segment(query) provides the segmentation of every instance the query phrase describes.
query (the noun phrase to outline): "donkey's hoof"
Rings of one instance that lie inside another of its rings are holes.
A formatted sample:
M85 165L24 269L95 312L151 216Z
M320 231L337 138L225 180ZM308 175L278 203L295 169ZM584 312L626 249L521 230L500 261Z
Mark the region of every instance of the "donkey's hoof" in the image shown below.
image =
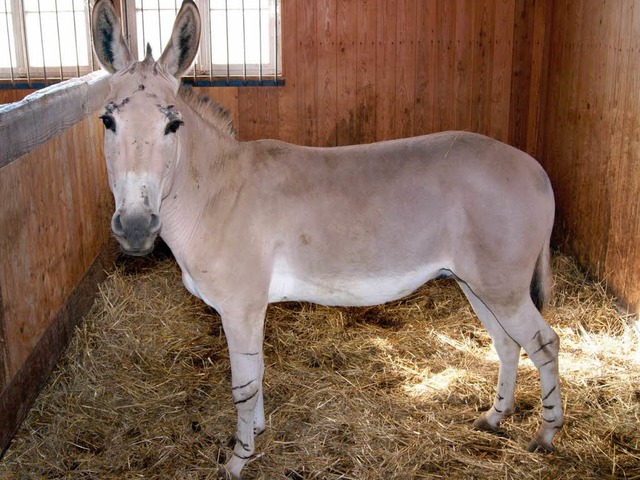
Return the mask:
M235 476L231 473L229 472L225 466L219 466L217 470L217 480L241 480L241 476Z
M547 442L535 438L531 440L526 448L527 451L532 453L538 451L545 453L552 453L556 451L556 449L551 443Z
M504 434L504 432L497 426L492 425L486 418L484 413L474 421L473 426L474 429L486 432L497 434Z

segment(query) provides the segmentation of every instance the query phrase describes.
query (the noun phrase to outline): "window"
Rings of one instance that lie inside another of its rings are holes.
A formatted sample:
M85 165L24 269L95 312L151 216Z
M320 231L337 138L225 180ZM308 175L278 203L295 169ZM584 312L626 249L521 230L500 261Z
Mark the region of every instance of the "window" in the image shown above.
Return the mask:
M91 49L90 30L90 0L0 0L0 87L19 88L36 88L68 78L83 75L98 68ZM280 0L196 0L202 17L202 35L199 52L194 65L188 75L188 80L199 85L272 85L281 83L280 22ZM183 0L121 0L125 32L133 55L138 58L144 56L145 46L149 42L157 59L169 38L174 20Z
M196 0L202 17L202 35L199 53L190 75L196 83L233 85L240 84L277 84L280 80L280 43L279 0ZM182 0L136 0L127 3L127 28L130 46L135 46L134 56L141 57L147 43L151 45L156 59L168 41L175 16Z
M0 0L0 79L9 80L12 87L23 86L33 88L74 76L80 76L93 70L90 50L88 5L86 0Z

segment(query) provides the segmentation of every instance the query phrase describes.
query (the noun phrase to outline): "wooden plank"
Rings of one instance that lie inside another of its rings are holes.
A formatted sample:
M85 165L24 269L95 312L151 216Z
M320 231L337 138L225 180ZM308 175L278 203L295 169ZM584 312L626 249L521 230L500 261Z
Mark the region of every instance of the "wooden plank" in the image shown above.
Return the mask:
M377 0L376 37L376 105L376 140L380 141L395 138L396 127L395 129L396 118L395 114L396 96L396 49L397 35L396 2L387 0Z
M30 89L0 89L0 104L6 104L21 101L27 96L36 90Z
M556 224L554 231L554 244L567 248L567 232L571 230L570 222L572 222L570 203L574 197L573 186L574 171L577 167L573 151L573 130L576 124L575 105L575 94L579 64L579 57L574 46L579 44L579 28L582 15L582 2L558 2L554 4L553 23L551 28L549 76L547 81L548 89L547 112L544 119L545 131L543 163L553 183L557 209Z
M397 34L396 55L396 97L395 106L396 128L393 137L404 138L414 135L414 118L416 67L416 45L417 25L416 20L417 0L397 0L397 21L396 30Z
M256 140L260 138L259 121L260 123L259 112L260 97L259 89L264 87L241 87L238 93L238 114L239 118L238 139L245 141Z
M357 101L356 124L356 135L357 143L369 143L376 139L377 122L376 115L376 98L377 93L376 66L377 59L376 54L376 24L377 20L376 7L376 0L362 0L357 3L357 47L356 58L357 62L356 79L356 97Z
M71 338L75 327L92 306L100 282L106 278L106 272L112 270L115 248L107 248L100 252L55 317L53 321L7 387L3 389L0 395L0 455L4 452L24 419L63 351Z
M607 166L612 159L607 159L610 146L600 133L602 127L604 100L603 78L607 71L609 53L603 42L610 40L608 29L610 23L609 14L609 5L605 2L595 3L586 1L583 18L581 54L581 74L579 78L580 84L577 109L578 121L579 148L576 153L585 159L585 164L578 175L579 182L578 191L579 195L576 199L588 209L589 215L582 224L581 229L587 227L583 244L590 258L598 260L596 269L600 269L599 275L603 274L605 265L604 260L607 248L610 208L610 194L608 186Z
M435 43L437 19L436 2L419 2L416 14L417 30L416 53L416 64L414 130L416 135L432 133L434 129L435 81L436 77L435 70Z
M47 142L92 113L101 105L109 90L109 85L106 72L101 71L92 73L83 77L66 81L38 91L28 96L19 102L0 106L0 143L3 147L0 156L0 169L34 148ZM44 104L47 108L47 115L42 114Z
M474 0L455 0L455 26L454 79L453 92L454 100L453 104L454 128L458 130L470 130L471 126L472 65L473 53L473 41L471 33L473 29L473 6Z
M302 145L318 145L318 128L317 119L318 115L317 96L317 51L316 36L317 0L307 2L296 2L297 8L297 31L298 49L297 62L298 83L296 88L297 94L297 124L299 129L298 140Z
M337 142L337 130L336 126L337 112L337 5L335 0L317 0L316 32L317 38L317 103L318 107L317 116L318 146L335 146Z
M436 131L450 130L455 128L454 97L455 72L454 59L455 25L456 27L455 3L450 1L438 1L436 7L436 13L438 21L435 33L436 53L435 57L436 67L434 127Z
M494 2L495 14L493 30L493 54L491 70L491 92L489 117L490 132L492 137L505 142L509 140L509 130L511 94L511 86L513 55L513 47L515 4L512 0L499 0Z
M471 131L491 135L490 120L491 82L492 74L491 70L493 59L493 43L495 20L495 3L491 0L476 0L474 4L474 27L473 32L474 40L472 94L472 118Z
M262 87L255 87L259 92L259 111L260 125L256 134L257 138L277 138L279 131L278 87L271 87L264 86Z
M299 139L297 96L297 90L299 83L297 66L298 46L297 13L296 2L290 1L283 1L281 5L282 53L282 66L285 85L278 89L278 106L279 128L278 139L292 143L298 143Z
M580 156L581 148L581 138L580 134L581 122L578 114L581 91L584 84L581 80L582 72L582 61L581 48L583 40L585 2L579 2L574 6L568 5L566 10L569 16L568 27L570 34L566 41L569 42L569 65L570 71L563 90L567 105L564 113L565 117L560 119L562 128L572 134L563 136L561 143L564 159L560 167L558 181L565 181L563 202L561 204L567 224L564 241L570 250L574 252L583 266L589 265L582 241L586 240L580 233L582 219L589 221L588 206L576 200L580 197L580 186L583 182L583 175L586 159Z
M549 28L551 21L552 8L546 0L535 0L533 26L533 32L530 74L530 90L526 134L526 146L522 145L525 150L535 158L540 158L542 150L539 143L543 135L543 130L546 124L542 120L543 107L546 103L549 57L549 49L550 33ZM511 117L513 123L513 111Z
M350 0L337 0L337 33L338 39L337 62L337 141L337 145L348 145L358 143L356 123L357 109L357 98L356 93L357 83L357 33L358 29L357 20L357 3Z

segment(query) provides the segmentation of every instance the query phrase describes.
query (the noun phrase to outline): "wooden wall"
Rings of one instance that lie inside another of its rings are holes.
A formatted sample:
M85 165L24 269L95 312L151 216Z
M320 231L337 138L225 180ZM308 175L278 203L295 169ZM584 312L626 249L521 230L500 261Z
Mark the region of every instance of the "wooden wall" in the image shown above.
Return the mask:
M555 234L555 243L576 256L583 265L599 278L606 280L610 288L636 312L640 312L640 3L636 0L554 0L553 5L553 22L551 27L546 106L542 119L539 139L540 159L550 175L555 189L558 213Z
M541 95L550 0L314 0L302 2L284 0L282 4L283 66L286 85L282 87L203 89L211 96L218 99L234 112L240 137L246 139L272 137L295 143L326 146L362 143L421 134L450 129L463 129L484 133L527 149L535 151Z
M110 202L102 153L103 126L95 118L88 118L71 128L66 132L15 161L0 170L0 196L2 203L0 218L3 233L0 237L0 282L3 300L4 331L7 349L7 371L9 380L15 375L42 335L104 245L109 236L108 216L97 216L97 212L106 212Z
M12 89L0 89L0 104L6 104L19 101L21 100L29 94L34 92L34 90L24 89L10 90Z
M103 126L94 115L84 119L83 108L92 103L82 94L67 95L64 87L56 87L57 91L0 109L0 422L0 455L27 411L58 357L65 347L77 323L93 302L97 282L106 267L102 260L110 236L109 223L112 207L102 152ZM20 132L29 132L35 124L40 126L41 136L33 139L30 147L23 144ZM97 91L93 86L81 82L73 88L77 91ZM61 108L66 112L78 111L78 118L74 119L57 114ZM105 93L108 86L103 77L100 89ZM61 123L63 132L58 134Z

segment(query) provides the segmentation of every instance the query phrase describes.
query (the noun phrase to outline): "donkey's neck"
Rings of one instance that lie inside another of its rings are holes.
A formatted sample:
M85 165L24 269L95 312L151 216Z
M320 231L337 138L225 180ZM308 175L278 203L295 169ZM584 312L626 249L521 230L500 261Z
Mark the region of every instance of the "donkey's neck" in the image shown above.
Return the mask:
M241 166L239 162L243 145L228 133L212 126L203 120L199 114L182 101L179 107L183 114L185 134L183 137L173 183L169 193L163 200L161 209L162 225L161 235L178 260L183 250L188 250L191 242L208 223L223 224L225 218L234 203L242 181Z

